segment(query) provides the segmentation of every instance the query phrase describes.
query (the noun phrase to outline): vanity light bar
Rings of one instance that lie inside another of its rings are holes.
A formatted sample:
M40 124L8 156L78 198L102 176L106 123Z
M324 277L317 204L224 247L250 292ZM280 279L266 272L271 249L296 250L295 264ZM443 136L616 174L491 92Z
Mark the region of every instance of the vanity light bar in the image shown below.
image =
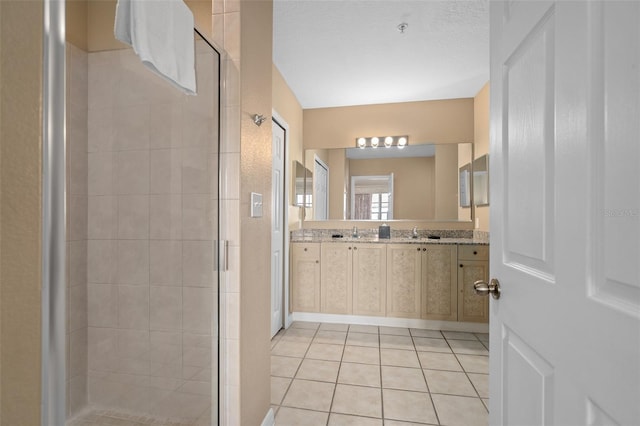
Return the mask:
M408 145L408 135L402 136L392 136L370 137L360 137L356 139L356 147L361 149L368 148L374 148L383 147L387 148L396 147L400 149L404 148L404 146Z

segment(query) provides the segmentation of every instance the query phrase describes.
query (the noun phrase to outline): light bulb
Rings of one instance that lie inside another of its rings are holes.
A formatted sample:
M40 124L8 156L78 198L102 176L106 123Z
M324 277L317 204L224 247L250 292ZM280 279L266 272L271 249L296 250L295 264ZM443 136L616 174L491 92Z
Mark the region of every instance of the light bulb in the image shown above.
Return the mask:
M371 140L371 145L373 148L377 148L379 144L379 138L375 137L374 136Z
M407 143L407 139L404 137L400 137L398 141L398 146L400 147L404 147Z
M391 137L386 137L384 141L384 144L386 148L388 148L392 146L393 142L393 138Z
M358 147L362 149L363 147L364 149L366 145L366 141L365 138L362 137L358 139L357 142Z

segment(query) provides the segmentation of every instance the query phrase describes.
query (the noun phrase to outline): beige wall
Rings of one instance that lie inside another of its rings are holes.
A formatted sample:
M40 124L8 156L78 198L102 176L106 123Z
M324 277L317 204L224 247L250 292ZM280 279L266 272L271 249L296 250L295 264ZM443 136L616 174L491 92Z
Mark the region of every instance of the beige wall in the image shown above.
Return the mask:
M331 108L311 109L304 110L304 148L331 148L354 147L356 138L361 136L408 135L410 143L434 143L438 144L472 142L474 137L473 113L474 113L473 98L416 102Z
M286 160L286 167L285 171L290 190L289 191L289 204L288 208L289 218L289 230L298 229L301 225L302 213L301 208L291 205L294 198L293 179L293 168L294 160L304 164L305 160L302 140L303 136L303 110L294 94L285 81L278 69L272 64L272 74L273 110L286 122L289 127L288 132L288 156Z
M353 160L349 160L350 176L369 176L394 174L394 219L421 220L434 220L434 211L435 165L434 157L422 157L420 158L400 158ZM331 150L335 152L344 150ZM332 216L331 219L339 219Z
M88 52L88 0L67 0L65 5L66 19L66 41L83 50Z
M490 91L488 82L478 93L474 99L474 159L489 153L490 126L489 107ZM490 205L488 206L479 206L475 208L475 214L479 223L478 230L489 231L489 223Z
M271 208L272 128L271 123L257 127L249 116L256 113L270 115L272 107L272 17L273 4L271 0L240 0L240 41L241 109L240 184L240 231L241 235L240 252L241 261L240 285L240 425L252 426L261 424L270 407L270 270ZM250 191L263 194L263 218L250 218Z
M0 263L0 425L40 425L41 325L41 167L42 146L41 108L43 37L43 1L0 1Z

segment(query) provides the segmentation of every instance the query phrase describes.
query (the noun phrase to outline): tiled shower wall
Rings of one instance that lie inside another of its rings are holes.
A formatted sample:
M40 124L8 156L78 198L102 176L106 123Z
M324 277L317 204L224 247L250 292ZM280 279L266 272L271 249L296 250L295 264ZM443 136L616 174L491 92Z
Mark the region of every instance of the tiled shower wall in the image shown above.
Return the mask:
M79 401L69 409L73 415L87 397L91 406L183 421L209 423L212 387L218 380L212 377L212 336L217 316L217 284L212 264L214 233L217 220L218 155L217 148L217 60L208 46L199 41L196 52L199 97L184 96L144 68L131 50L88 53L88 144L86 148L85 208L75 208L72 190L69 197L70 253L73 248L74 227L85 227L77 245L86 244L86 279L77 301L69 300L70 323L76 311L84 314L85 346L70 338L69 362L72 388L75 360L79 359L78 375L88 375L88 389L75 399L70 391L70 402ZM70 280L73 285L73 271L83 263L70 254ZM70 161L71 190L76 159Z

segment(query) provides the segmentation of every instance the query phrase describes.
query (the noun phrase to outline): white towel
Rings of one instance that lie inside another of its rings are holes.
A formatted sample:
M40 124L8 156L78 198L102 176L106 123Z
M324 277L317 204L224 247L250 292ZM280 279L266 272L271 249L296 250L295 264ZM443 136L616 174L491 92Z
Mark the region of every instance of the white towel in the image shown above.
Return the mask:
M116 38L132 47L145 66L166 79L185 93L192 95L196 95L194 24L193 14L182 0L118 0L114 30Z

